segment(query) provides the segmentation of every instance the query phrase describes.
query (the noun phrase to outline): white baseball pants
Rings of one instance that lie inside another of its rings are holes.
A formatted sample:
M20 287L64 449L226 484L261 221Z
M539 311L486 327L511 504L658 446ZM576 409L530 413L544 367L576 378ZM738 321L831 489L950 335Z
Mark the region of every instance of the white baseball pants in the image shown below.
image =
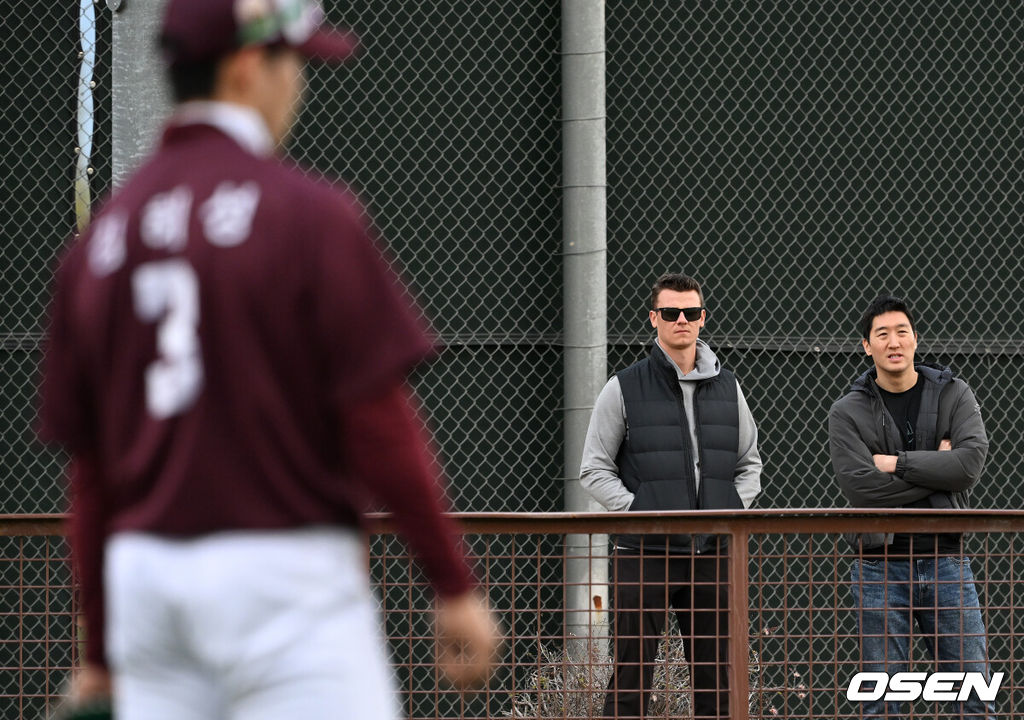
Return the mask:
M120 720L262 720L301 719L397 720L399 712L375 603L368 584L364 541L354 531L317 528L266 532L229 532L183 540L124 532L108 541L106 556L107 649L114 678L115 716Z

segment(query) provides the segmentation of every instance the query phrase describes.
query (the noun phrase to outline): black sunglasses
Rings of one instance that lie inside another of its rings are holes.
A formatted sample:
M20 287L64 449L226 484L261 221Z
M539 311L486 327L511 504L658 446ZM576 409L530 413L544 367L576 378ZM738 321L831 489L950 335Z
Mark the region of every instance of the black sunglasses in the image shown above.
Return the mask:
M660 313L661 318L667 322L674 322L678 320L680 313L682 313L687 322L692 322L700 319L704 308L700 307L679 308L664 307L660 308L656 308L656 312Z

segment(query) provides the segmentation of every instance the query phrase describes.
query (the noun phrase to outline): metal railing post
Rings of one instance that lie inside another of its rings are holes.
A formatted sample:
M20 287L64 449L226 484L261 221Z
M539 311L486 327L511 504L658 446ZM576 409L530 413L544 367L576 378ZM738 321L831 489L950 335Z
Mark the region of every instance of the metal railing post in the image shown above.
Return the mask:
M729 681L729 699L730 717L734 720L747 720L749 713L749 613L745 611L749 607L748 575L749 553L749 530L742 526L735 529L731 535L728 563L729 573L729 639L728 643Z

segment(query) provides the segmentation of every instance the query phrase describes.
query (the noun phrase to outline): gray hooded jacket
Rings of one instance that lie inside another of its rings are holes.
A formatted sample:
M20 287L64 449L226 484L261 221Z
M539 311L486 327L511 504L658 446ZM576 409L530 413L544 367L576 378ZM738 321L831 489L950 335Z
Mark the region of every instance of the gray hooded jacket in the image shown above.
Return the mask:
M875 382L876 371L871 369L859 377L846 395L834 403L829 414L829 440L831 461L841 490L852 508L895 508L926 498L933 508L969 508L969 488L979 480L987 454L988 444L979 405L970 387L947 367L922 364L914 367L925 379L916 431L918 450L905 451L895 422L886 408ZM869 533L861 536L865 549L893 543L893 533ZM896 455L898 459L895 473L883 473L876 468L873 459L874 454ZM938 445L945 437L951 441L952 451L938 451ZM858 537L849 538L856 547Z

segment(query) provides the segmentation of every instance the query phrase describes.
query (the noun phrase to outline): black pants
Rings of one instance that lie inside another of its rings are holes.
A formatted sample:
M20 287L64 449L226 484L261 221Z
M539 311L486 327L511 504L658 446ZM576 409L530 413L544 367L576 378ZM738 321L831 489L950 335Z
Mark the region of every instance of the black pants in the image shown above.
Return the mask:
M681 633L685 655L689 662L695 718L728 718L727 647L728 643L727 558L724 554L713 556L642 557L618 549L612 561L615 620L615 671L609 683L604 710L606 718L643 718L648 712L657 651L667 619L668 607L674 609Z

